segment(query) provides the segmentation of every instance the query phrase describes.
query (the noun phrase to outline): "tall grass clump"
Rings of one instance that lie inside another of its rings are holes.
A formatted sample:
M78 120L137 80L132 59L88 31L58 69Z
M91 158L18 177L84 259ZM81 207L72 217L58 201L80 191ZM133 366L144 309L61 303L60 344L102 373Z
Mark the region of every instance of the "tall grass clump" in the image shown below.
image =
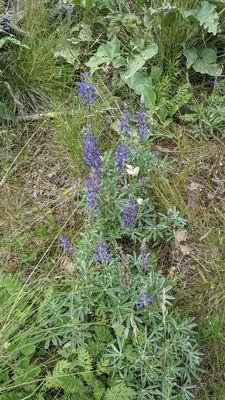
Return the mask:
M47 5L43 2L36 2L32 0L26 0L21 8L11 9L12 17L17 23L22 25L22 29L17 33L8 33L7 40L4 45L0 60L1 72L2 101L9 110L8 115L2 115L2 119L13 119L13 115L17 113L21 114L30 110L34 111L47 110L51 109L51 104L56 95L63 97L64 90L63 85L59 78L57 60L54 54L54 50L59 42L66 40L67 30L66 26L62 29L60 20L49 21ZM17 20L18 15L22 15L21 20Z

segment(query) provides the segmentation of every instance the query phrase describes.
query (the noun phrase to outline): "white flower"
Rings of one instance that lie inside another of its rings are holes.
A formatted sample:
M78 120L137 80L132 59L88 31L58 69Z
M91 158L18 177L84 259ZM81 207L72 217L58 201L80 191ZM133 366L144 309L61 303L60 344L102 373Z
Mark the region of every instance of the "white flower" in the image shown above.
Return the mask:
M126 165L127 169L127 173L130 175L135 176L137 176L139 172L139 167L134 167L131 165Z
M138 198L137 201L138 205L144 204L143 203L143 199L142 198Z

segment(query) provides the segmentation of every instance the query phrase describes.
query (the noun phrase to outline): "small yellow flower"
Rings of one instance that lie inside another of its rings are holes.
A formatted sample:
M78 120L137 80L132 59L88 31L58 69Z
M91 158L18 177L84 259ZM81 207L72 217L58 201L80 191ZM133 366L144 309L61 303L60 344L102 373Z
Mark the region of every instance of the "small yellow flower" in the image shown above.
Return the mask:
M64 197L65 196L69 194L70 190L71 189L65 189L63 192Z
M51 112L49 116L50 118L51 119L55 119L56 117L56 113L52 112L52 114Z

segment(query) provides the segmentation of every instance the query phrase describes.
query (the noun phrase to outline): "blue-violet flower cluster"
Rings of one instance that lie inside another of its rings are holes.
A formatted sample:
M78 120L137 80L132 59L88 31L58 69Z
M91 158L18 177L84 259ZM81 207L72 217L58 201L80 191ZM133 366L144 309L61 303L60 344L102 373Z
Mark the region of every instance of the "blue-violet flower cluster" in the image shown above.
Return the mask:
M129 110L125 109L123 114L122 114L119 126L119 131L126 137L130 137L131 127L129 123L130 123L132 119L132 117L128 111Z
M98 141L96 137L92 134L91 129L89 133L85 134L84 139L84 157L85 161L89 167L96 169L96 172L100 175L101 175L102 163L101 158L101 154L98 148Z
M138 112L136 112L136 123L138 130L137 128L137 133L140 139L142 140L146 139L149 135L150 133L150 129L147 123L148 115L147 109L146 109L142 103L141 104L140 111Z
M96 92L93 85L89 82L88 81L88 74L86 73L80 75L84 78L80 83L79 86L78 95L84 102L84 104L85 106L90 108L90 107L96 100Z
M61 242L63 246L63 249L67 256L70 257L72 256L74 249L74 248L69 241L69 239L65 236L60 236L59 239Z
M121 169L127 164L129 157L130 152L128 146L127 146L123 143L119 144L115 150L115 165L117 169Z
M134 200L130 197L128 201L123 208L122 213L122 217L121 222L123 227L127 229L128 228L134 228L135 226L135 220L137 216L138 208L138 204L136 204Z
M153 303L155 301L155 297L153 296L148 297L147 295L147 291L145 289L144 292L143 290L139 296L137 296L136 300L138 304L138 309L142 309L144 307L149 303Z
M140 263L142 267L143 267L146 271L152 262L151 254L149 249L147 248L145 242L141 247L140 259Z
M109 261L113 258L112 257L109 253L108 254L110 247L108 244L104 244L104 243L102 239L99 239L98 243L98 247L97 245L94 250L95 250L95 259L98 261L102 261L104 262Z

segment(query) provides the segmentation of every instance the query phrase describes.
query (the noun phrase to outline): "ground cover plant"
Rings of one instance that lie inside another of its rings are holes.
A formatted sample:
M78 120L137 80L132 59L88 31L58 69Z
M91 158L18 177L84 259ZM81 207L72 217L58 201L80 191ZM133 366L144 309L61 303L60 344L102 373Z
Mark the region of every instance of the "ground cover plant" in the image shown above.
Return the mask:
M121 399L180 400L195 398L225 400L224 365L224 234L224 81L223 72L224 50L224 5L222 1L114 1L50 0L46 1L20 0L15 2L1 2L0 41L1 98L0 103L0 196L1 200L0 223L0 400L24 399L101 400Z

